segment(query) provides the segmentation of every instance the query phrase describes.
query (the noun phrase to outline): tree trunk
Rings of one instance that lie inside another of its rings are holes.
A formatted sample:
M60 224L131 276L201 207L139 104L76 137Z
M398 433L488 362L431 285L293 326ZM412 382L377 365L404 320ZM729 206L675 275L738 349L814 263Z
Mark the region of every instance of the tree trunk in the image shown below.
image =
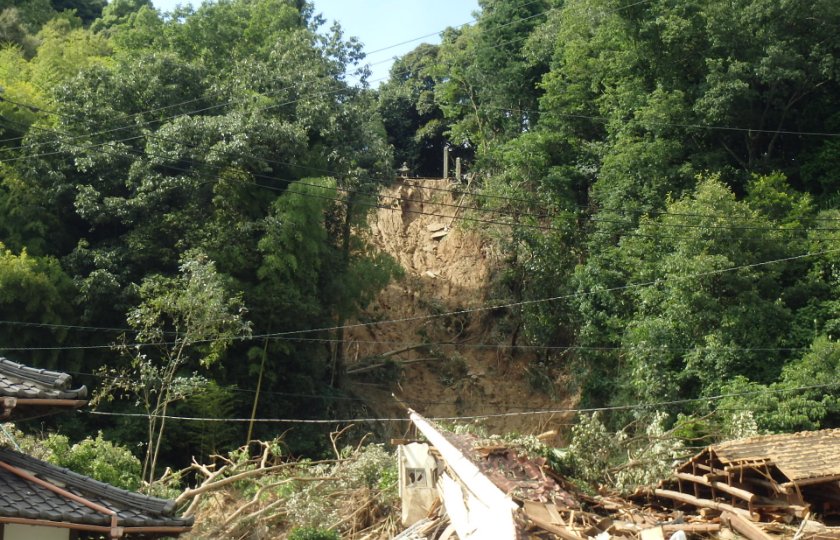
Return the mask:
M339 306L339 312L337 320L336 342L336 346L333 352L333 362L331 378L331 386L336 387L336 383L340 384L341 376L344 372L345 366L344 344L345 334L343 327L346 322ZM350 247L351 229L354 206L353 202L347 200L347 209L342 231L342 273L345 275L350 263Z

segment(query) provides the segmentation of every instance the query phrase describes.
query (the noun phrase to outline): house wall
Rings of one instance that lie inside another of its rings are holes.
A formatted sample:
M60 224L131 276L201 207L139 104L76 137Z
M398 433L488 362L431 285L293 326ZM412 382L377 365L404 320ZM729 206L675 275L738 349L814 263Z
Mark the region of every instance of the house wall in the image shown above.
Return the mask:
M34 526L14 524L5 524L2 538L5 540L70 540L70 530L63 528Z
M437 462L429 453L429 446L424 443L412 443L405 445L401 445L398 450L400 495L402 500L402 522L404 526L408 527L425 518L433 504L438 497L438 492L436 488ZM418 478L422 478L421 482L412 482Z

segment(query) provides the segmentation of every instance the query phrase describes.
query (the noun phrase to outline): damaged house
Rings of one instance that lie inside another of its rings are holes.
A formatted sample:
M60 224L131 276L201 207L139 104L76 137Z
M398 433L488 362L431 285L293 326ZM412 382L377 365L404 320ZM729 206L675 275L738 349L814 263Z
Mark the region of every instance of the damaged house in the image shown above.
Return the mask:
M409 417L419 433L423 434L427 442L405 441L399 448L400 492L403 503L403 525L409 527L401 538L425 537L446 540L453 538L477 540L500 540L528 538L530 530L536 528L552 537L580 540L584 538L566 527L579 528L593 535L598 534L597 519L587 524L588 516L579 510L579 505L561 485L562 479L546 467L543 458L532 458L500 444L485 444L477 437L441 431L412 410ZM427 516L437 513L446 516L446 520L435 521ZM425 531L421 536L411 536L417 531ZM447 519L449 525L441 527Z
M795 518L804 518L809 514L818 514L823 516L840 515L840 429L754 437L710 446L678 468L669 484L676 489L655 489L654 495L698 507L732 512L752 521L773 521L789 523Z
M173 538L191 529L193 518L175 516L175 502L126 491L72 472L7 448L0 448L0 540L107 540L118 539L153 540L166 537ZM87 391L85 387L71 389L71 377L67 374L31 368L0 358L0 395L3 422L25 420L80 407L86 404Z
M515 539L609 540L619 538L642 540L665 540L676 533L694 535L739 534L750 540L777 540L771 534L786 534L797 540L839 540L840 532L820 522L840 514L840 429L750 438L710 446L680 466L658 487L638 491L628 500L606 493L588 496L548 466L545 460L497 440L443 431L417 413L410 411L412 426L425 440L398 440L403 525L408 528L394 540Z

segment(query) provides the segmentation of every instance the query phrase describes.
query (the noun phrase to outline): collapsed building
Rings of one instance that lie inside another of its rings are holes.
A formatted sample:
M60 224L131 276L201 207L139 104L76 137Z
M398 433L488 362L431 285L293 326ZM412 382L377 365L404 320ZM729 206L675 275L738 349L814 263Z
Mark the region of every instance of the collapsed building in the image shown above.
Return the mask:
M804 518L811 513L824 516L840 514L840 429L818 431L764 436L727 442L709 447L678 468L671 483L676 483L676 490L656 489L654 495L703 508L727 510L739 514L752 521L783 521L789 523L795 518Z
M654 488L638 492L630 501L612 496L590 496L576 490L573 484L547 466L545 460L495 441L440 430L423 417L410 410L411 424L426 440L410 439L398 441L403 525L407 527L397 540L483 540L546 539L581 540L623 537L644 540L663 540L673 534L718 534L725 528L752 540L776 540L767 533L789 534L798 540L840 540L840 530L830 529L814 519L840 515L840 429L758 437L710 446L675 469L673 475Z

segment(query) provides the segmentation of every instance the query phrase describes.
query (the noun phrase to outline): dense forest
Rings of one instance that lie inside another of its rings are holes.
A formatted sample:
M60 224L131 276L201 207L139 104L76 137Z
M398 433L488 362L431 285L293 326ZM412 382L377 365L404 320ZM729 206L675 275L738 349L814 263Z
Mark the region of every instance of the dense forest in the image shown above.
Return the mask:
M840 4L832 0L589 0L481 0L475 23L443 31L441 45L423 44L394 63L389 81L374 89L361 46L304 0L224 0L162 14L147 0L0 0L0 354L29 365L64 370L96 389L100 411L248 418L258 384L260 418L347 418L365 406L346 397L343 330L387 283L401 276L399 265L367 244L362 232L371 210L394 203L378 196L404 162L418 175L439 176L443 146L462 159L471 173L466 227L479 227L505 256L490 301L505 345L540 348L537 370L591 407L657 403L671 414L736 409L729 422L753 421L760 430L783 431L840 426L840 177ZM163 419L80 415L62 418L62 432L76 439L101 429L109 440L142 445L151 477L161 461L238 446L245 440L247 423L196 425L169 436ZM285 440L298 453L318 454L327 440L319 425L297 427ZM280 427L257 423L252 437L272 439ZM616 427L632 419L630 412L610 419Z

